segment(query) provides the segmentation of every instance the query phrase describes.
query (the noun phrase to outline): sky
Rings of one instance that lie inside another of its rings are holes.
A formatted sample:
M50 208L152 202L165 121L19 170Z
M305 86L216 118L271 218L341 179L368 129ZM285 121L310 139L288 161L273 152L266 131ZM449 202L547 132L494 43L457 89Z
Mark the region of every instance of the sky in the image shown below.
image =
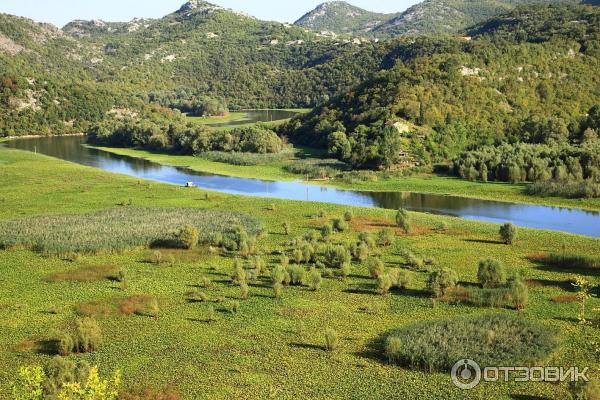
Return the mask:
M0 0L0 13L4 13L27 17L39 22L49 22L60 27L75 19L101 19L107 21L128 21L135 17L155 18L164 16L178 9L186 0ZM213 0L209 2L250 14L260 19L284 22L293 22L325 0ZM420 0L349 0L350 3L368 10L387 13L403 11Z

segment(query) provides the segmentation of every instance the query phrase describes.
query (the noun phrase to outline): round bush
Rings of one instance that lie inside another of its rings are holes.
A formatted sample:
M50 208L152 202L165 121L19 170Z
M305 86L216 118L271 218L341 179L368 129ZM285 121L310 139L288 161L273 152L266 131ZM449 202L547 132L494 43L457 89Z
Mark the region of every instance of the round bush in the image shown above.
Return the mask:
M416 323L391 332L385 338L384 355L391 362L410 367L433 371L449 371L458 360L466 358L474 360L481 366L528 365L547 358L557 345L555 330L526 319L520 316L499 314L489 314L480 316L463 316L448 320L438 320Z
M492 259L484 259L479 262L478 273L477 277L480 284L485 288L496 288L501 286L506 283L506 275L504 267L500 262Z

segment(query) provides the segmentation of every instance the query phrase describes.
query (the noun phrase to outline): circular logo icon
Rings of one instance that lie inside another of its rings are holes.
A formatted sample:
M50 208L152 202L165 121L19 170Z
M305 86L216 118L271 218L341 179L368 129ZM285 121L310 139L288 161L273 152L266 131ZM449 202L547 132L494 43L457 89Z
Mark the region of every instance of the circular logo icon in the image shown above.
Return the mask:
M464 390L472 389L480 383L482 376L480 367L474 360L467 359L457 361L452 368L451 373L452 382L458 387Z

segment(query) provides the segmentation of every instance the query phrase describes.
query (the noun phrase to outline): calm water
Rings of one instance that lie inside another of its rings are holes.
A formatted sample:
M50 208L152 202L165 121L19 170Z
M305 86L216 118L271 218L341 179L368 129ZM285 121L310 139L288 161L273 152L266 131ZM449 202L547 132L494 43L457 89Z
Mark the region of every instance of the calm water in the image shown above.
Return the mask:
M229 121L206 124L207 126L216 127L231 127L243 124L262 122L269 122L291 118L297 114L297 112L284 110L251 110L249 111L244 111L245 115L244 117L234 120Z
M139 159L117 155L81 146L85 141L85 137L53 137L49 138L21 139L4 143L8 147L37 152L57 158L126 175L179 185L191 182L202 188L233 194L325 202L338 204L395 209L402 207L412 210L455 216L471 219L501 223L510 221L520 226L561 231L596 237L600 237L600 213L554 207L515 204L440 195L413 193L364 192L326 188L300 182L285 182L238 178L195 172L188 169L165 166Z

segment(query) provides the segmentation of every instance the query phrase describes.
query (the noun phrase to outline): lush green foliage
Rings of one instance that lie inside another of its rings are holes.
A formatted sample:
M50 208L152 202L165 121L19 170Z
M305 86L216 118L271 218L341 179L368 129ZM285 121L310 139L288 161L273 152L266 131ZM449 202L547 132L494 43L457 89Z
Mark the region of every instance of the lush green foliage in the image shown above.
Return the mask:
M556 333L547 327L521 317L502 314L491 314L475 317L465 316L450 320L436 320L410 325L392 332L386 338L385 355L389 361L415 368L420 368L430 371L448 371L458 360L466 358L476 360L480 366L498 366L511 364L525 365L545 359L557 347Z

